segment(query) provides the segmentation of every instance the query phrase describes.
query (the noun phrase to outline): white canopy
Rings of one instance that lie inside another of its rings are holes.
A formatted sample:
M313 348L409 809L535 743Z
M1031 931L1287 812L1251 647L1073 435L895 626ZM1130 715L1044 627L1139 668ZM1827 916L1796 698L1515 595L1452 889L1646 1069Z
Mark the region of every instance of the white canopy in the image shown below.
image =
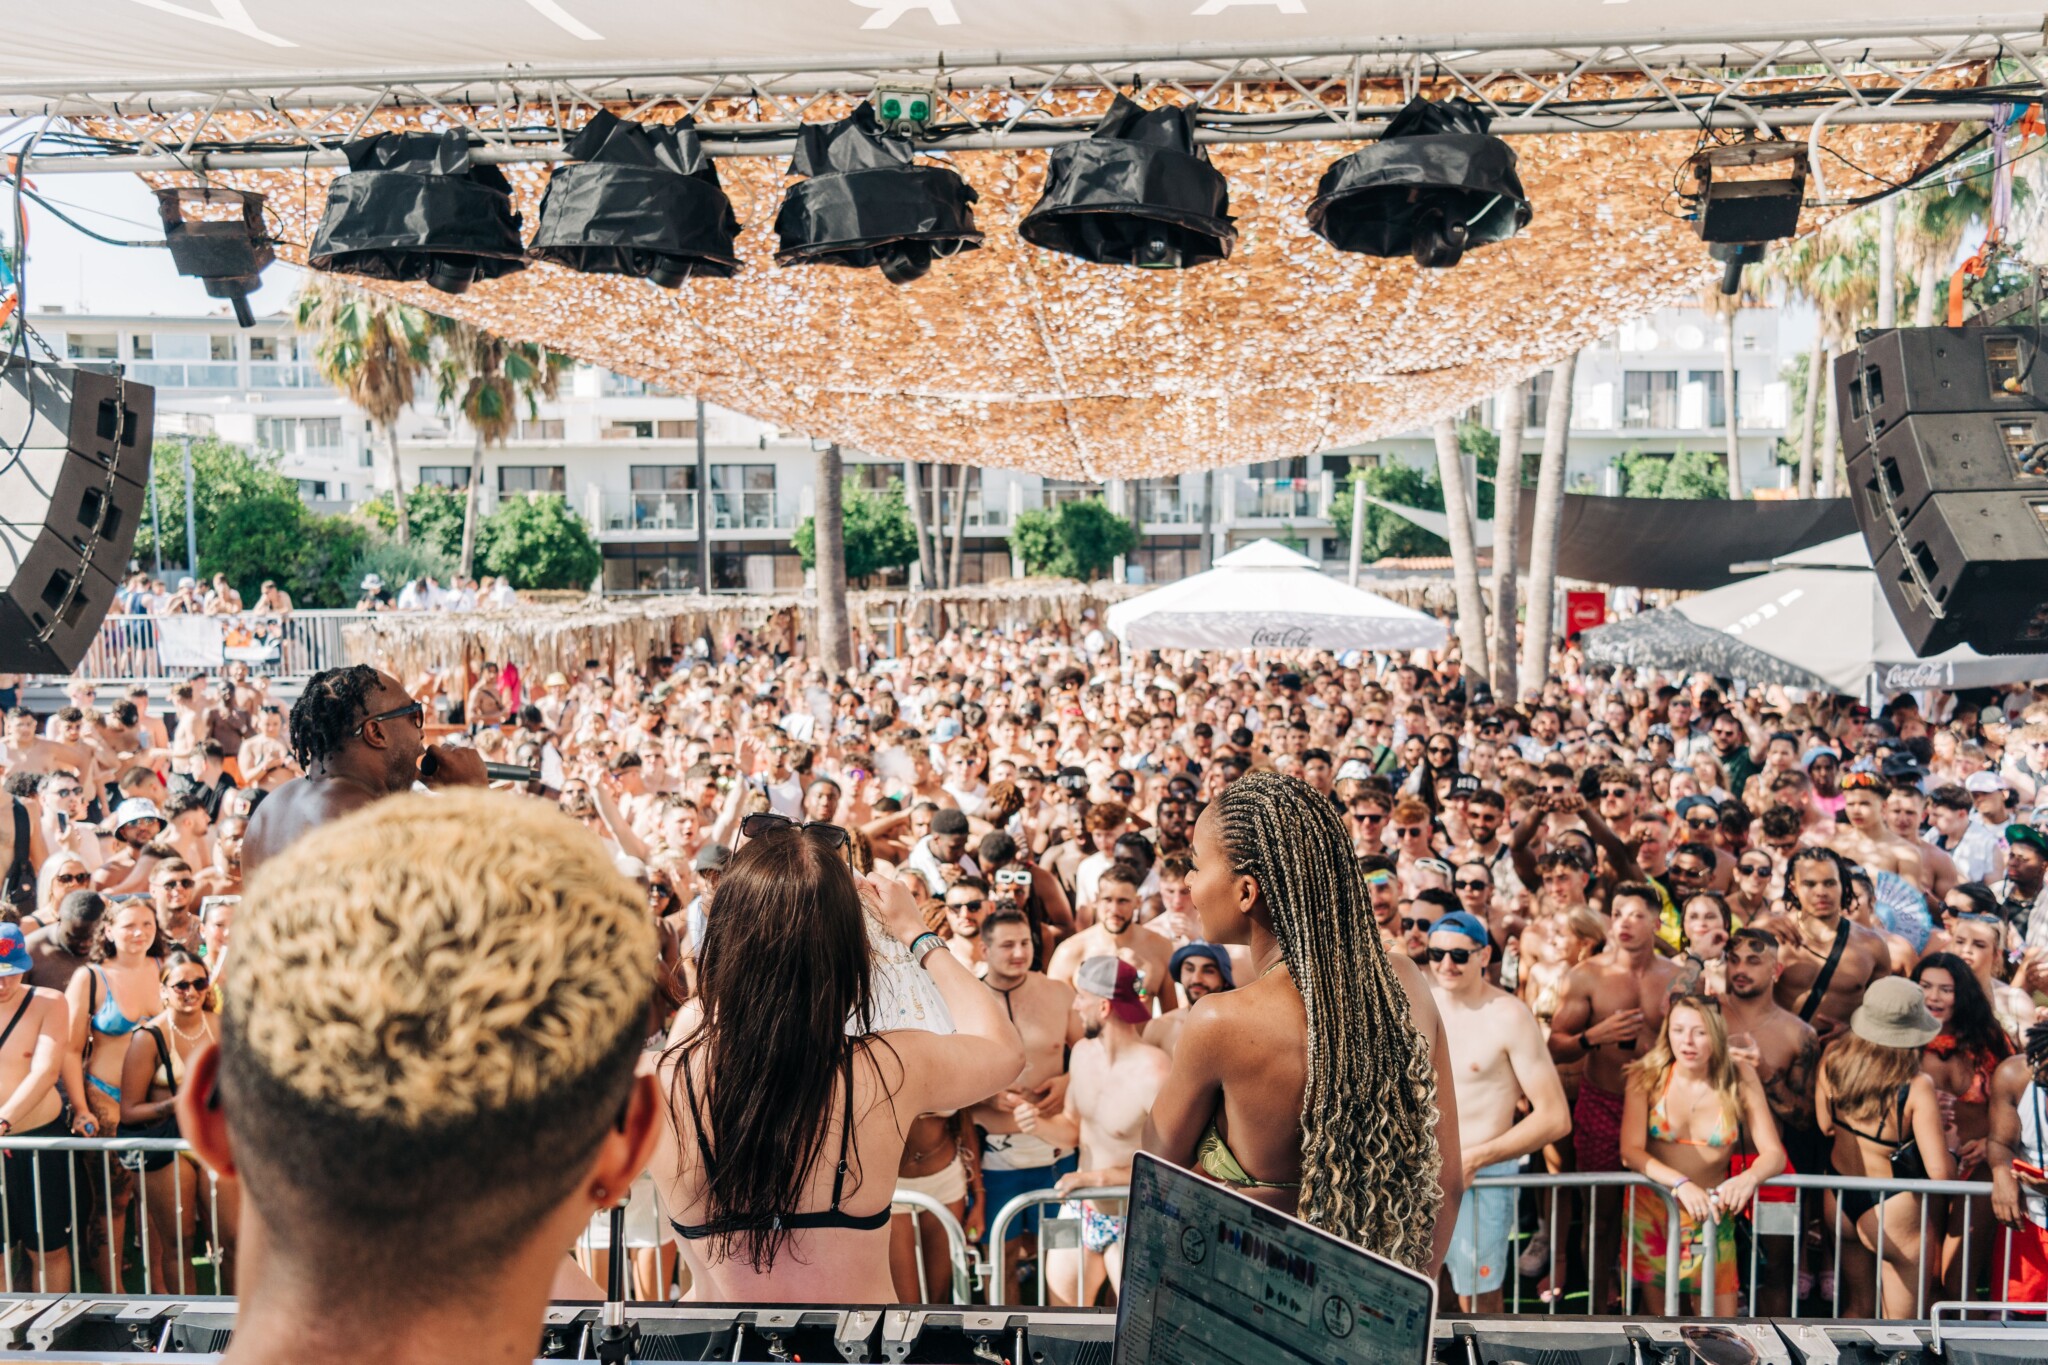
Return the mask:
M1325 576L1316 561L1265 538L1218 558L1214 568L1109 607L1106 623L1130 648L1394 650L1442 648L1448 628L1436 618Z
M1786 567L1678 602L1674 609L1701 625L1725 631L1749 645L1816 674L1850 695L1918 689L1987 686L2048 677L2048 655L1984 656L1964 646L1924 659L1917 657L1903 635L1881 589L1860 536L1847 536L1775 560Z

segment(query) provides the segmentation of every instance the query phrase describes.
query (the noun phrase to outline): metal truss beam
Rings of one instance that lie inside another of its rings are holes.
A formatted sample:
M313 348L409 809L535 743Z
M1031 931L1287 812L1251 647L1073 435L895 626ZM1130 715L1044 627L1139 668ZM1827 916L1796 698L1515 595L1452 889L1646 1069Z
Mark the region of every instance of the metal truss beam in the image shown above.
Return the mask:
M798 123L827 116L867 96L876 80L927 79L940 88L944 132L932 149L1021 149L1054 145L1083 135L1092 119L1074 117L1075 98L1098 100L1113 91L1198 107L1201 142L1340 141L1375 138L1402 101L1422 89L1451 90L1488 108L1501 135L1805 126L1833 105L1828 124L1953 122L1991 118L1996 97L1973 100L1958 86L1989 64L1999 64L2006 99L2030 99L2042 86L2043 29L2038 18L2023 24L1957 20L1834 30L1650 33L1586 46L1534 35L1373 41L1348 50L1308 51L1283 46L1097 51L951 53L887 61L828 56L776 65L722 62L405 72L166 77L148 82L0 83L0 116L54 127L60 134L28 160L29 173L254 169L339 165L338 144L383 120L468 130L487 163L559 159L560 129L580 123L579 108L680 109L699 117L708 150L720 156L788 155ZM104 142L88 149L61 134L89 123ZM1611 98L1618 82L1631 97Z

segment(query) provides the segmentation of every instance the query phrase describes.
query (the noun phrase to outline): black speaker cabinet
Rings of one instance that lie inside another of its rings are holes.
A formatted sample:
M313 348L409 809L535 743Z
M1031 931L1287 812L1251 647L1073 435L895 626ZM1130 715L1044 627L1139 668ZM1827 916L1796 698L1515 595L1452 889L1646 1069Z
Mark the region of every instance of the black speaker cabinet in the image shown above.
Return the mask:
M1899 328L1875 334L1836 360L1833 374L1844 451L1851 459L1908 417L1932 413L2029 413L2048 410L2048 363L2041 362L2037 333L2032 327Z
M1875 566L1883 591L1909 643L1924 657L1966 644L1985 654L2048 654L2048 495L2030 498L2009 492L1936 494L1927 499L1896 541L1887 536L1872 543ZM1926 584L1924 594L1908 565L1908 556Z
M1848 485L1866 536L1877 526L1889 537L1892 523L1903 525L1936 493L1963 492L2048 495L2048 410L2006 413L1917 413L1886 429L1874 446L1866 447L1848 460Z
M145 505L153 414L153 390L94 371L10 363L0 367L0 672L68 673L84 657L126 571Z

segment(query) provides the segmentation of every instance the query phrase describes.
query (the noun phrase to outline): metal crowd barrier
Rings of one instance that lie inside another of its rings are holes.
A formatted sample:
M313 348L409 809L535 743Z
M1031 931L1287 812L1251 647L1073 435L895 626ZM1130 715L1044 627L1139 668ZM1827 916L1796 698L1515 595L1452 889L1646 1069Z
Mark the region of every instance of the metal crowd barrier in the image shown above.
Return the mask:
M47 1161L33 1154L58 1153L64 1156L63 1204L70 1211L68 1249L72 1283L53 1292L75 1291L88 1269L111 1281L113 1267L126 1259L126 1245L115 1247L112 1234L117 1213L112 1192L117 1164L132 1171L137 1183L134 1203L144 1292L153 1292L154 1270L149 1204L139 1155L154 1152L190 1153L189 1145L176 1138L121 1138L33 1137L0 1135L0 1155L29 1164L30 1215L25 1216L11 1206L10 1190L16 1178L0 1181L0 1259L5 1261L4 1292L17 1292L14 1247L21 1243L29 1251L34 1292L51 1292L46 1254L27 1248L31 1232L36 1246L49 1242L44 1203ZM205 1245L213 1288L202 1290L203 1276L187 1276L193 1265L184 1248L185 1172L174 1183L171 1265L177 1268L175 1287L166 1273L165 1288L173 1293L227 1293L224 1264L227 1248L212 1240ZM221 1228L217 1176L201 1167L206 1181L206 1214L201 1231ZM88 1220L104 1212L106 1235L87 1266L85 1233ZM80 1176L81 1155L90 1178L95 1153L99 1157L97 1191L87 1190ZM120 1294L126 1286L107 1282L106 1292ZM137 1158L132 1168L120 1158L132 1154Z
M250 648L233 651L227 657L248 663L253 673L269 676L301 676L349 662L343 643L343 628L381 615L351 610L295 610L282 621L255 611L220 619L245 623L256 637ZM182 678L218 672L221 664L203 668L163 664L159 623L168 618L137 615L107 616L72 677L99 682L164 678Z

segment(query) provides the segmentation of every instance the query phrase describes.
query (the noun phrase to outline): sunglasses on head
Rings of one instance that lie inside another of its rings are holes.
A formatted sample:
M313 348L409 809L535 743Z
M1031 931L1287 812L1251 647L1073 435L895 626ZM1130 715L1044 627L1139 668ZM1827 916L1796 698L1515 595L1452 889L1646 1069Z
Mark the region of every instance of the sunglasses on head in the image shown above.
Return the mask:
M826 821L812 821L800 822L774 812L762 812L745 817L741 825L742 833L749 839L760 839L784 831L798 831L810 834L829 846L836 848L845 847L849 842L848 830Z
M1429 947L1427 951L1431 962L1440 962L1448 957L1454 964L1462 966L1468 964L1471 958L1478 949Z
M1389 883L1394 880L1392 872L1384 870L1374 870L1364 874L1364 880L1368 886L1378 887Z

